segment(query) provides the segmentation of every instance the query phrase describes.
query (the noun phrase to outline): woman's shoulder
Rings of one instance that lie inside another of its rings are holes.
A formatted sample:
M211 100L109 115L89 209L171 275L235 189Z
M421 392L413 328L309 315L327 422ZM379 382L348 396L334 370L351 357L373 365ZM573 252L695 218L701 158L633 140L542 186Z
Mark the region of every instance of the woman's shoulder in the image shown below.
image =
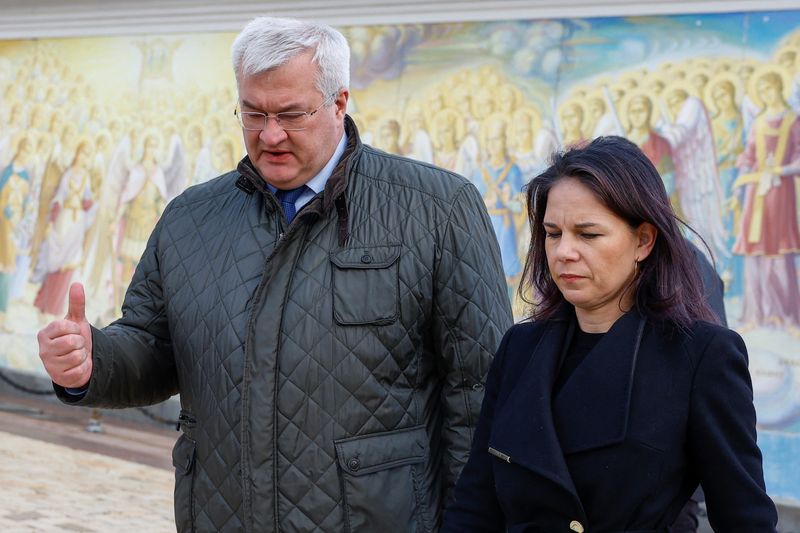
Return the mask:
M747 359L747 350L743 339L737 332L725 326L697 319L691 326L681 331L680 335L683 346L695 363L709 356L724 359L731 357Z
M534 350L537 345L550 321L531 321L527 320L525 321L516 323L507 330L502 340L497 353L507 362L516 360L520 358L527 359Z
M505 339L509 344L513 343L517 343L526 339L530 340L530 336L540 335L544 328L547 322L545 321L536 321L526 320L513 324L506 332Z
M690 340L699 341L712 341L716 339L726 339L730 340L741 339L740 335L734 330L722 325L702 320L696 320L691 326L687 335Z

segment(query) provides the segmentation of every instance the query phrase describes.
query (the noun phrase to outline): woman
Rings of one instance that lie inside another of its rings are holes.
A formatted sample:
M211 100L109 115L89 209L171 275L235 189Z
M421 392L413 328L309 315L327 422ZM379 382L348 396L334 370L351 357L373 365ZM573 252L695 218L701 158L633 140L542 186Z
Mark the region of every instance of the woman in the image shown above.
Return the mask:
M705 490L710 523L717 532L774 532L778 514L765 492L745 346L738 334L715 324L705 300L693 256L681 234L660 177L647 157L631 142L618 137L603 137L554 157L554 164L527 186L527 202L532 236L521 288L537 295L533 321L514 325L504 337L487 378L485 398L470 457L456 486L454 503L446 515L443 531L576 532L665 532L699 482Z

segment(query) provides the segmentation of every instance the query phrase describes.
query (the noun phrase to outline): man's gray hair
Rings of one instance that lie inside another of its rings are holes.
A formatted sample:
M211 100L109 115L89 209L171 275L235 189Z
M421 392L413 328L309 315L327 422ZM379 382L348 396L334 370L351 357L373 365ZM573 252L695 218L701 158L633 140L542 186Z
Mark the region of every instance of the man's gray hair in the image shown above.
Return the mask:
M328 96L349 88L350 68L350 49L345 37L338 31L328 25L286 18L260 17L250 21L236 38L231 49L233 67L238 86L243 75L249 76L258 74L280 66L307 50L314 50L313 62L317 65L316 87L323 95Z

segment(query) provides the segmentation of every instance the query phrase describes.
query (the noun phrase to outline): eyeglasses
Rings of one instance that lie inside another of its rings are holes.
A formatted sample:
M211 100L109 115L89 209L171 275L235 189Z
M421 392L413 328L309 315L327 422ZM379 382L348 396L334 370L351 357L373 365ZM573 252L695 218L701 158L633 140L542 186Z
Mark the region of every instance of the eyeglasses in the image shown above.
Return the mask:
M234 114L238 119L239 124L244 130L253 131L259 131L266 129L268 121L271 117L275 120L277 125L285 131L300 131L306 129L306 123L308 119L324 106L328 104L336 96L335 92L326 98L321 104L311 111L307 112L299 111L290 111L271 114L259 112L242 112L238 107L234 110Z

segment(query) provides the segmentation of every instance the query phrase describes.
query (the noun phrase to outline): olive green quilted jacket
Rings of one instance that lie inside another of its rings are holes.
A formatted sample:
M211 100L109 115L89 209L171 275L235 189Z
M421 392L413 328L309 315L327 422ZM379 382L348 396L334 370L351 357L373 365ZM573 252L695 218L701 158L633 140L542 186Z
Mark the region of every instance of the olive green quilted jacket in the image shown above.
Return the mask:
M275 197L267 191L246 157L235 171L187 190L167 206L151 237L126 296L121 319L101 330L93 329L94 369L88 392L78 404L111 407L147 406L180 393L182 433L174 448L176 522L179 531L390 532L435 531L455 480L467 457L490 360L512 318L495 237L482 200L475 187L457 175L361 145L355 126L347 117L348 148L325 188L288 225Z

